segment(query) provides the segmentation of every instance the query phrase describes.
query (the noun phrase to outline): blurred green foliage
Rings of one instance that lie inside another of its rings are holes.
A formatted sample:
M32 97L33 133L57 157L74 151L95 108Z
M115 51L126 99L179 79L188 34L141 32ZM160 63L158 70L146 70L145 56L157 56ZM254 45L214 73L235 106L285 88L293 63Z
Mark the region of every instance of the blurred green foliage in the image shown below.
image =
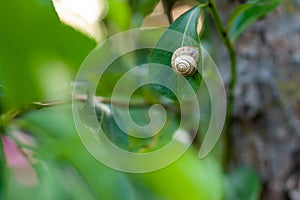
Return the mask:
M7 109L21 105L25 103L46 99L51 90L60 89L55 87L68 84L64 81L72 79L74 74L87 54L95 45L95 43L72 28L61 23L58 18L52 5L51 1L35 1L37 0L25 1L18 0L16 1L1 1L0 6L0 24L1 30L0 45L0 83L4 89L5 109ZM56 90L50 95L58 95ZM67 91L60 91L62 93Z
M229 174L224 175L220 159L220 147L205 159L199 160L196 150L192 148L185 153L182 157L171 165L158 171L144 174L131 174L119 172L101 164L85 149L76 132L72 114L71 105L62 105L30 111L23 113L4 127L3 120L9 110L16 109L35 101L54 100L69 100L71 83L83 60L97 43L74 28L61 23L50 0L28 0L0 1L0 140L0 199L83 199L128 200L140 199L151 200L180 200L184 199L197 200L213 200L258 199L261 187L258 176L249 169L239 169ZM144 18L151 13L159 1L155 0L106 0L108 12L104 19L108 36L117 32L140 26ZM117 126L111 116L106 115L103 110L98 110L99 120L103 128L113 135L107 135L110 139L118 144L123 148L139 152L152 151L161 147L169 141L178 125L178 115L173 113L168 115L166 126L157 138L143 140L127 137ZM229 21L228 30L233 42L248 25L276 7L279 1L275 0L261 5L250 3L238 7L231 16ZM112 64L112 69L103 76L97 90L97 94L109 97L115 83L125 70L126 66L124 59L133 58L133 62L138 63L149 59L150 50L146 50L130 54ZM170 28L184 33L199 42L197 28L200 7L195 7L176 21ZM4 156L3 148L4 135L12 140L17 146L18 156L25 158L30 165L28 169L34 173L28 173L22 168L26 163L19 161L11 164L10 158ZM132 117L140 124L148 124L148 108L131 110ZM136 97L142 97L151 102L153 97L160 96L146 87L136 92ZM196 75L189 80L197 91L200 84L201 77ZM151 57L157 62L166 64L157 52L153 52ZM27 144L18 135L26 135L32 140L31 144ZM204 130L209 118L209 110L208 115L202 120L206 123L199 129ZM28 185L20 180L20 174L28 181ZM169 2L164 0L164 5L173 5L174 1ZM118 70L114 66L125 65ZM26 151L33 155L27 157ZM34 184L29 183L36 179ZM161 92L167 96L166 91ZM259 13L254 12L259 8Z
M248 167L242 166L240 166L236 168L225 177L224 181L225 195L226 199L235 200L241 200L239 199L248 200L255 200L260 198L260 194L261 190L262 187L258 176L256 172L252 169Z

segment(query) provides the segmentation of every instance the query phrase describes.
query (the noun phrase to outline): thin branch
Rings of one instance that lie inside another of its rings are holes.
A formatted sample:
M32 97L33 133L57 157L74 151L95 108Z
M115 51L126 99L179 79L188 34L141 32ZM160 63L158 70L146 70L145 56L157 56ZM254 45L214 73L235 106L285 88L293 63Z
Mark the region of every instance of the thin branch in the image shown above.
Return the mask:
M205 8L209 6L209 3L204 3L199 5L201 8Z
M218 11L215 3L214 0L207 0L208 2L208 8L214 20L216 28L220 36L228 51L231 64L231 78L229 84L229 88L227 104L226 120L225 125L225 138L227 146L226 148L225 159L227 159L230 157L231 139L231 133L233 122L233 114L234 98L234 94L237 76L237 64L236 55L233 44L228 36L228 34L222 23L221 18Z
M0 116L0 122L1 120L0 128L1 130L14 119L19 117L23 114L29 111L42 109L43 108L71 104L73 100L54 100L56 101L51 101L33 102L7 112ZM147 108L152 106L155 104L159 104L163 106L166 110L169 110L174 112L179 113L180 111L177 107L170 104L162 104L158 102L130 102L129 106L126 102L116 101L112 101L110 98L98 96L94 96L94 102L96 102L104 104L109 104L113 106L120 107L141 108ZM72 99L76 101L87 102L88 98L87 95L74 95Z
M162 105L165 109L175 112L179 113L179 112L178 108L170 104L162 104L159 102L132 102L128 105L126 102L118 101L112 101L110 98L98 96L94 96L94 101L97 102L105 104L109 104L113 106L119 107L123 107L140 108L145 108L153 106L154 104L158 104ZM86 95L76 95L74 99L78 101L86 101L87 99Z

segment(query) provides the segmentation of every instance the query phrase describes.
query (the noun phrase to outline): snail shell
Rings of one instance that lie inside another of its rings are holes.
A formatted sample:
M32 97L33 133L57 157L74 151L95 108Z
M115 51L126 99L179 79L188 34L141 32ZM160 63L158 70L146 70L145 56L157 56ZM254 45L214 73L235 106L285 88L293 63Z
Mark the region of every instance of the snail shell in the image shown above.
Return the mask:
M179 48L173 53L172 57L171 62L172 67L175 72L176 73L182 76L186 77L190 76L194 74L197 68L198 64L199 55L198 48L190 46L184 46Z

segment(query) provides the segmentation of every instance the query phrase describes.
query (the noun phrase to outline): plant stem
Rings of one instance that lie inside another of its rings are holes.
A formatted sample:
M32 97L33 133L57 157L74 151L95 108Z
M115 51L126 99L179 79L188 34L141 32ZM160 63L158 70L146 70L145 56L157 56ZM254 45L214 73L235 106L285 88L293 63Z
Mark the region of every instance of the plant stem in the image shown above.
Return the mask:
M208 7L213 18L216 26L216 28L219 34L229 53L229 56L231 64L231 78L229 83L229 87L227 105L226 119L225 126L225 136L227 147L227 153L225 153L225 159L228 159L230 156L231 140L230 135L231 137L231 132L233 120L233 116L234 96L235 87L237 76L237 71L236 67L237 67L236 55L233 44L230 39L229 40L228 34L222 23L221 18L215 4L214 0L207 0L208 2Z
M201 8L205 8L209 6L209 3L204 3L199 5Z
M0 130L3 130L0 134L4 132L3 128L5 127L14 119L29 111L42 109L43 108L70 104L73 102L70 100L61 101L57 100L57 101L34 102L9 111L0 116L0 120L1 122L0 126ZM93 96L94 99L92 101L105 104L110 104L117 107L128 107L141 108L145 108L150 107L155 104L161 104L158 102L134 102L129 104L119 101L113 101L109 98L98 96ZM75 95L72 100L78 101L85 102L89 101L87 95ZM169 104L163 104L165 105L161 105L166 109L178 113L180 112L177 107L174 106ZM0 156L0 160L1 162L1 158Z

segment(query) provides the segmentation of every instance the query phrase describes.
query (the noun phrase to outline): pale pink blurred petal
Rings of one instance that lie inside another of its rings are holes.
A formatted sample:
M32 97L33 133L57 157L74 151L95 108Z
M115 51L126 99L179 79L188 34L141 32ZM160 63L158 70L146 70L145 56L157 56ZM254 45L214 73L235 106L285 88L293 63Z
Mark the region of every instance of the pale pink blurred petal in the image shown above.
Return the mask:
M37 181L37 176L34 170L30 164L26 159L16 144L10 137L4 135L3 134L1 138L2 140L4 153L5 155L7 166L12 170L14 174L16 179L22 184L28 186L32 186L36 184L37 184L38 180Z

